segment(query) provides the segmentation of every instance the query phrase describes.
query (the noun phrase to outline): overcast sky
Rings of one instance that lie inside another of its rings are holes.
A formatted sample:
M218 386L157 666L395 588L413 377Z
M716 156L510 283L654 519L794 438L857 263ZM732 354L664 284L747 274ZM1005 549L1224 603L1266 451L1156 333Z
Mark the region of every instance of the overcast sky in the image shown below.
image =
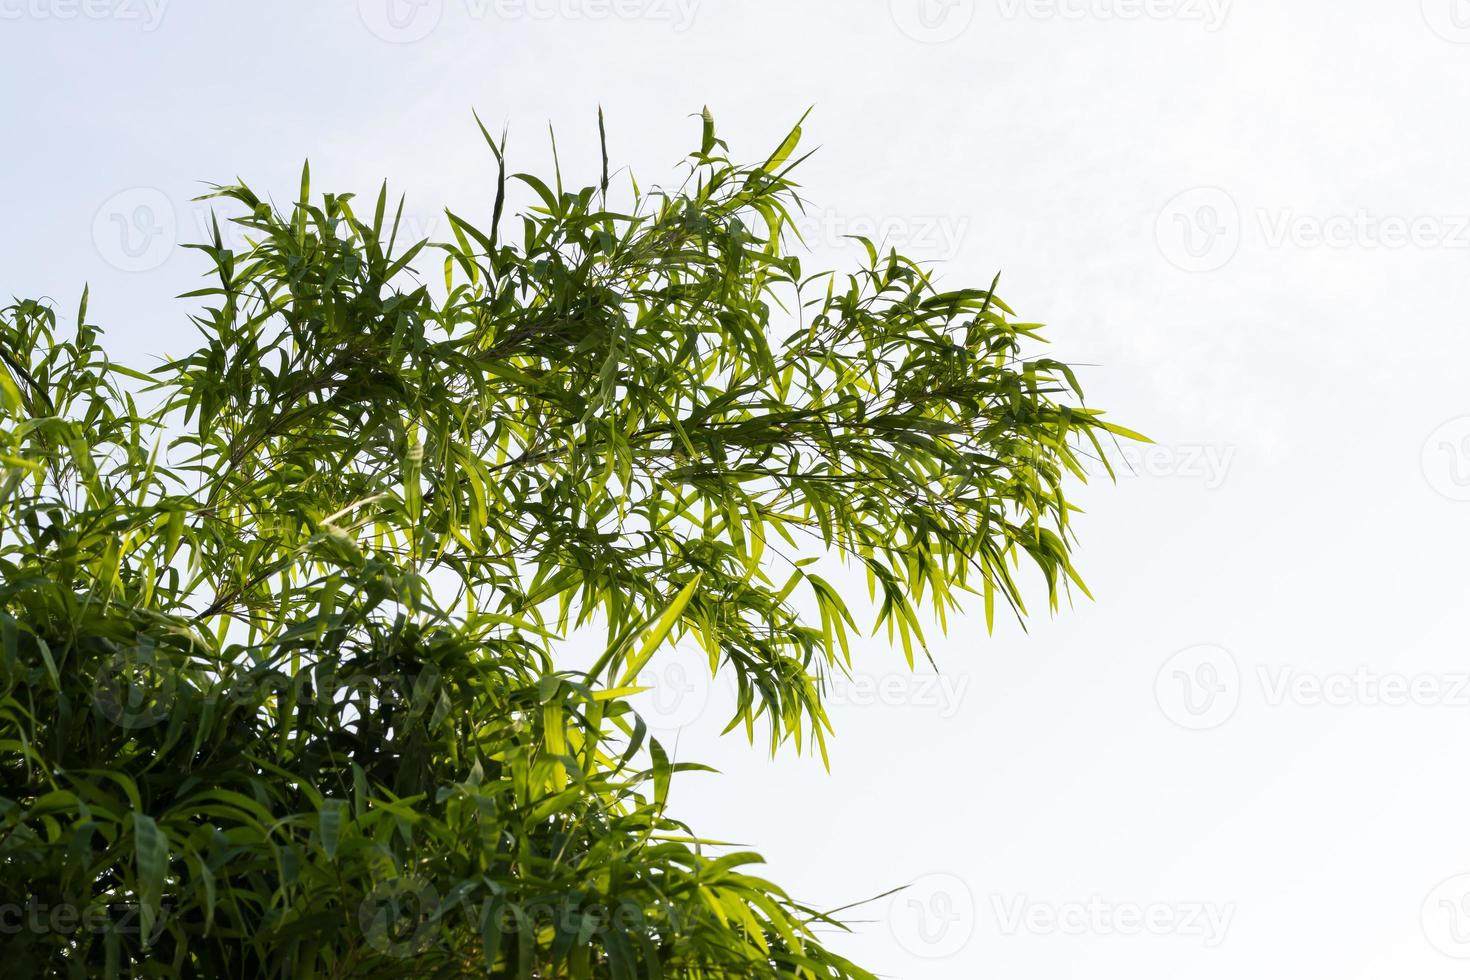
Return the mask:
M648 184L673 176L708 103L736 157L762 159L809 104L808 140L822 148L803 168L811 267L856 261L842 235L863 232L940 263L948 285L984 285L1002 269L1002 296L1026 319L1048 323L1055 354L1082 365L1089 400L1158 442L1130 456L1134 473L1084 489L1080 563L1097 600L988 635L975 615L932 644L941 675L912 677L881 637L863 643L855 681L834 691L832 770L788 752L773 761L722 729L728 691L698 674L698 658L662 657L649 711L681 754L725 770L675 785L675 806L701 833L757 847L795 897L833 908L909 883L910 891L852 912L856 932L832 943L879 972L906 980L1463 977L1470 954L1470 595L1470 289L1470 2L1456 0L626 0L263 0L233 4L143 0L0 0L0 75L5 87L0 293L50 297L69 316L85 282L116 357L138 365L193 345L185 300L205 263L180 245L201 238L203 183L241 178L288 201L308 155L316 188L373 193L382 179L407 192L410 228L436 236L442 208L487 215L494 171L469 113L509 128L513 167L545 169L547 122L555 123L565 171L591 181L597 166L596 106L606 109L611 156Z

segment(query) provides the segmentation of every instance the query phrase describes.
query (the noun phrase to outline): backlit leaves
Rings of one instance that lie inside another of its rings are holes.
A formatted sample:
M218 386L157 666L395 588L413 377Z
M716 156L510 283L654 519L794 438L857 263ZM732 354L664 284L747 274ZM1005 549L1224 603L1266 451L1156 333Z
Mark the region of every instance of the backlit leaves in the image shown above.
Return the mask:
M1084 406L1070 368L1031 353L1039 338L988 289L943 290L911 259L863 240L866 264L849 275L807 273L792 248L800 121L759 166L734 165L707 109L684 181L617 199L600 117L601 173L585 188L508 171L506 141L482 129L496 168L493 199L446 215L446 242L400 242L403 202L312 192L306 166L295 203L281 209L243 185L212 192L250 244L228 245L218 223L200 250L211 274L190 296L200 348L144 373L109 362L83 306L68 337L47 305L21 300L0 317L0 902L136 909L137 925L20 936L6 965L21 974L324 977L488 975L526 977L868 977L815 939L830 919L747 872L758 858L705 844L666 809L682 770L627 704L650 657L684 635L704 650L697 668L733 675L738 704L730 728L825 753L824 682L852 665L854 636L876 629L915 663L930 632L963 606L1022 609L1022 566L1036 568L1051 604L1076 584L1065 483L1121 429ZM605 655L586 673L558 663L559 642L575 630L601 631ZM844 562L868 579L870 603L842 593L820 562ZM531 206L506 221L507 185L525 188Z

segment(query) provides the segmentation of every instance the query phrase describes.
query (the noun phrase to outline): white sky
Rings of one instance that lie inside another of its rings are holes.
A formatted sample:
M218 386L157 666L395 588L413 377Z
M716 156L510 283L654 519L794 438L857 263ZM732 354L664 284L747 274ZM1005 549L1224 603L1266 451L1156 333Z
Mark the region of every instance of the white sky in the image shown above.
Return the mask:
M199 239L198 182L243 178L287 201L308 154L317 190L406 189L410 219L434 235L440 207L486 215L494 173L469 113L510 125L513 166L544 170L547 121L556 123L565 171L590 181L596 170L596 105L606 108L612 156L648 183L668 177L699 135L692 114L707 102L738 157L761 158L810 104L809 140L823 148L804 168L816 263L853 261L840 235L879 227L908 252L944 261L946 283L983 284L1003 268L1002 296L1026 318L1047 323L1056 355L1084 364L1089 400L1158 440L1130 477L1086 489L1081 563L1098 601L986 637L977 615L934 644L943 677L915 682L879 638L863 644L858 684L837 699L831 774L812 758L770 760L721 729L724 697L665 657L660 714L681 754L725 770L675 784L675 806L700 832L764 850L773 878L810 903L836 907L914 881L911 892L853 914L865 921L834 945L886 975L903 978L1460 978L1470 953L1470 877L1470 787L1464 762L1470 719L1466 552L1470 542L1470 170L1470 2L1456 0L926 0L370 0L192 3L134 0L0 0L0 77L6 86L0 293L50 296L69 315L85 282L117 356L137 363L193 344L183 301L204 263L175 243Z

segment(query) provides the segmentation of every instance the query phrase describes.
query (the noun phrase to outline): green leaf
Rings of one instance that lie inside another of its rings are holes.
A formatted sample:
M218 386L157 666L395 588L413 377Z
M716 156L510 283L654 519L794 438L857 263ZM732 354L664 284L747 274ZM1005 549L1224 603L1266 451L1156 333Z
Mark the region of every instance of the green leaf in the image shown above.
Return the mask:
M665 808L671 781L672 771L667 754L657 739L652 739L649 744L653 762L654 796L654 805L660 812Z
M810 108L787 135L779 146L760 168L767 173L775 173L787 160L799 144L802 133L802 124L810 112Z
M338 800L326 800L318 811L318 827L322 847L329 860L336 858L342 824L346 810L345 802Z
M141 934L144 938L145 945L154 934L154 927L160 913L169 852L167 840L152 817L134 811L132 818L135 852L135 870L140 909Z
M653 627L645 636L637 652L628 660L627 667L617 686L624 687L632 683L647 662L662 644L680 618L698 588L702 578L702 573L695 575L663 609Z
M702 132L700 155L708 157L716 146L715 127L713 117L708 106L704 106L701 112Z

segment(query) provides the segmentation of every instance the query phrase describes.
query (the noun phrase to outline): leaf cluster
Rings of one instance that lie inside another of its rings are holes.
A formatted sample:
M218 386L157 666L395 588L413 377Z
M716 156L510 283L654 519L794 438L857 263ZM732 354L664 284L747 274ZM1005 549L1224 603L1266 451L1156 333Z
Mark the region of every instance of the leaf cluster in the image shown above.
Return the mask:
M1052 605L1075 584L1065 483L1117 428L1083 405L1071 368L1024 352L1040 338L989 289L940 290L920 264L864 239L865 264L855 274L807 273L793 248L801 124L759 165L734 164L707 114L682 184L615 196L607 162L591 187L508 172L505 141L484 134L498 167L488 223L447 212L450 241L399 243L402 203L312 192L306 170L296 202L280 209L242 184L214 189L249 243L232 247L218 225L200 249L212 271L193 299L199 349L145 373L109 361L83 304L66 339L46 303L18 301L0 314L0 919L5 908L96 910L85 928L29 927L0 937L10 966L71 976L146 976L869 977L818 942L818 930L838 923L747 870L760 858L705 842L666 812L675 763L628 704L645 663L669 640L689 635L739 690L732 729L825 752L824 682L847 667L856 618L845 597L812 566L825 553L865 571L876 621L913 660L924 648L924 626L975 600L1024 612L1019 567L1038 569ZM588 671L558 663L559 642L588 628L605 631L604 653ZM509 183L523 184L536 203L512 219L504 213Z

